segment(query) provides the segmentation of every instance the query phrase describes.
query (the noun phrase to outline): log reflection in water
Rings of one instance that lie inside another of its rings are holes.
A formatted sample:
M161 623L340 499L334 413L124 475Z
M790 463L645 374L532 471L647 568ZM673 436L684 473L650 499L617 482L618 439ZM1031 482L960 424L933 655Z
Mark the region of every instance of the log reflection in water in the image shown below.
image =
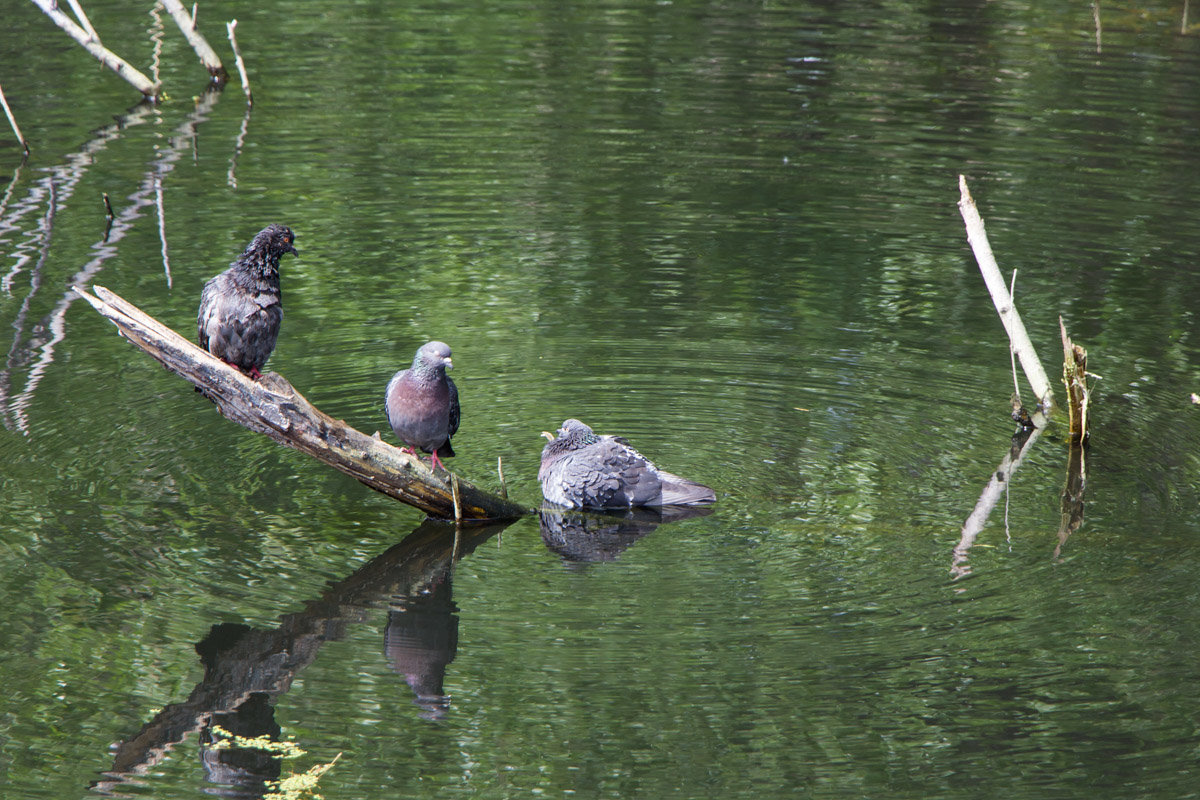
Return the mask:
M205 674L186 700L163 708L135 735L116 746L111 770L91 788L102 793L115 793L124 784L147 772L192 732L201 732L202 742L212 740L211 726L236 720L267 734L278 730L267 710L291 685L298 672L314 661L324 643L342 639L349 624L366 622L374 610L429 595L444 585L442 597L448 602L452 568L458 559L503 530L506 524L461 527L427 520L398 544L306 604L303 611L282 616L277 627L269 630L219 623L196 646ZM457 616L445 613L441 622L448 627L441 635L440 655L425 660L433 673L452 661L457 647ZM218 767L210 764L210 774L227 776L240 769L251 783L267 774L258 768L241 765ZM424 687L441 682L426 675L409 683ZM446 704L443 696L435 704L443 714ZM242 712L247 703L254 704L255 713Z

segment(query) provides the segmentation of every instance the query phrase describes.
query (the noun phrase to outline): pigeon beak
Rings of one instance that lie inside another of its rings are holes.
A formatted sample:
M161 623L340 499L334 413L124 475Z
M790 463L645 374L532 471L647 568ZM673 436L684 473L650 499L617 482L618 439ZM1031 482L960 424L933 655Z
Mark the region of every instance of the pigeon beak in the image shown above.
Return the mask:
M555 435L548 431L542 431L540 435L545 437L548 441L555 441Z
M446 369L452 369L453 367L452 359L450 357L446 357L443 362Z

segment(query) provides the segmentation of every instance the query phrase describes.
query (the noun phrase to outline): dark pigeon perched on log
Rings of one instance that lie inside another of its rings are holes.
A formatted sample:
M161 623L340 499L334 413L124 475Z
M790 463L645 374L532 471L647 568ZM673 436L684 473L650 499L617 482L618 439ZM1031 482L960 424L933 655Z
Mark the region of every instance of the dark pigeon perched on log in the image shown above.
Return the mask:
M620 437L596 435L590 427L576 419L567 419L559 430L557 439L547 431L542 434L551 440L543 449L539 476L544 498L551 503L572 508L606 509L639 506L692 505L713 503L717 497L711 488L659 469Z
M430 341L416 351L411 368L397 372L388 384L385 397L385 410L392 429L407 451L415 453L414 447L431 454L431 466L445 468L438 456L451 457L455 455L450 440L459 427L460 409L457 388L446 372L452 365L450 347L439 341Z
M274 224L261 230L228 269L207 281L203 288L197 321L199 345L213 355L249 374L254 379L261 377L261 370L275 347L283 315L279 271L279 259L286 253L299 254L293 246L294 234L288 227Z

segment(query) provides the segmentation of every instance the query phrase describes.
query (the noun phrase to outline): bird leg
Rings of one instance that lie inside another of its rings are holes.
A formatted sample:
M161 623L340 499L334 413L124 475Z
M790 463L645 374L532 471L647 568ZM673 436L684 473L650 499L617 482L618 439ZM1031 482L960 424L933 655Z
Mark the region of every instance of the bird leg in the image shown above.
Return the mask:
M438 467L440 467L449 474L448 468L442 463L438 457L436 448L431 452L431 470L435 470Z
M248 370L244 370L242 367L232 362L221 358L222 362L247 375L253 380L258 380L262 377L261 373L257 367L252 367Z

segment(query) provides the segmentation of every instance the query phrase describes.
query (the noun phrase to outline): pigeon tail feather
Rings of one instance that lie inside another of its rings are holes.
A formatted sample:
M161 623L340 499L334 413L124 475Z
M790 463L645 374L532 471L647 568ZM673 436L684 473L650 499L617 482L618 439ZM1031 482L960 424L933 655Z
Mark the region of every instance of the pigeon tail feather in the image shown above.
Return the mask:
M661 505L693 505L713 503L716 499L715 492L708 486L659 470L658 476L661 483L662 496Z

